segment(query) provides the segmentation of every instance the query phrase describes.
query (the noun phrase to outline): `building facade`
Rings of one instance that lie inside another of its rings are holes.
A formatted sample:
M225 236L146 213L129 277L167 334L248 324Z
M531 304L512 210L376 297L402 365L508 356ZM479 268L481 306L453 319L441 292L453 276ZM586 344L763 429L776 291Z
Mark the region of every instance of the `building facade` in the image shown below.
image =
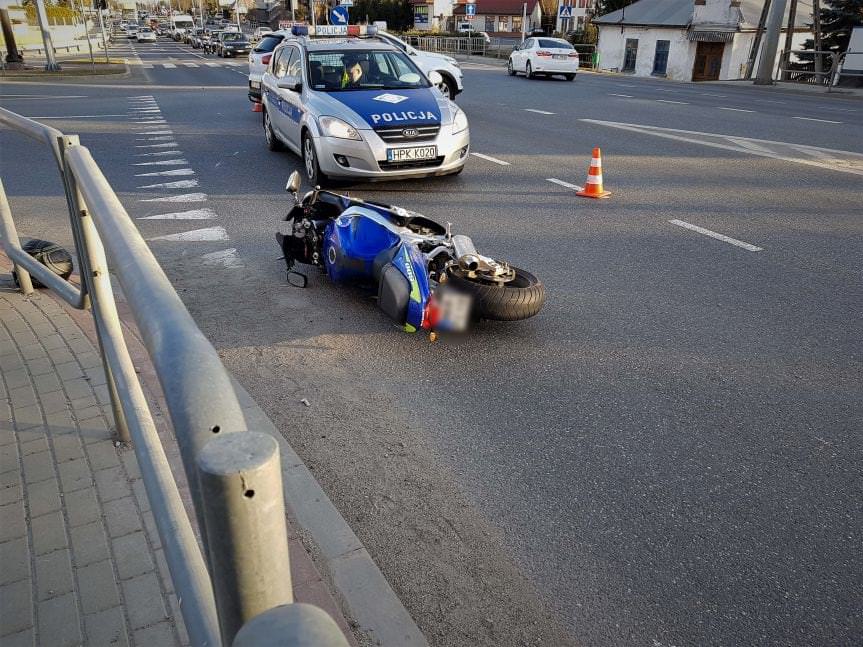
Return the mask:
M475 0L476 13L473 20L475 30L495 35L505 36L515 34L521 35L523 24L523 15L525 9L523 0ZM527 34L533 29L541 29L542 15L542 10L538 0L527 0L526 5L526 21L523 25ZM466 14L465 3L455 5L453 12L453 19L448 28L455 29L455 24L466 21Z

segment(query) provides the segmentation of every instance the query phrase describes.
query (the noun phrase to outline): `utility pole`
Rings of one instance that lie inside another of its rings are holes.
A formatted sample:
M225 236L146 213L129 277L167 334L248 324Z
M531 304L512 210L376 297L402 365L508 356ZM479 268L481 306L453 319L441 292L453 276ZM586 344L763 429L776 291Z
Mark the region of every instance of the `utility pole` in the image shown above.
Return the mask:
M521 36L522 36L521 41L524 42L526 34L526 14L527 2L523 3L522 23Z
M791 0L789 8L789 15L784 47L784 54L781 67L788 69L790 62L791 50L793 46L793 38L798 0ZM787 80L789 76L789 72L783 71L781 75L782 80Z
M82 19L90 57L91 59L91 65L95 71L95 61L92 46L91 40L90 39L87 21L86 14L84 13L83 4L79 4L80 11ZM74 0L69 0L74 12L75 8Z
M755 81L754 85L772 85L774 82L772 77L781 30L783 17L786 4L786 0L773 0L768 14L766 28L766 38L762 47Z
M60 65L57 63L51 35L49 28L47 15L45 9L44 0L36 0L37 17L42 35L43 44L45 49L47 62L45 67L46 71L60 71Z
M749 57L747 63L744 78L749 81L752 77L755 61L759 51L769 9L771 4L771 0L764 0L764 3L757 27L756 34L752 44Z
M99 20L100 29L102 38L106 63L110 62L108 51L108 45L105 30L103 16L103 8L107 8L107 4L106 0L97 0L96 4Z
M816 80L819 84L823 77L819 74L823 71L822 67L823 61L822 56L820 53L822 49L821 36L820 13L820 4L819 0L813 0L813 19L814 47L816 52L814 60L814 69L816 73ZM826 82L830 84L830 78Z
M20 69L23 65L23 58L18 50L7 8L0 6L0 24L6 45L7 53L5 61L10 67L10 69Z

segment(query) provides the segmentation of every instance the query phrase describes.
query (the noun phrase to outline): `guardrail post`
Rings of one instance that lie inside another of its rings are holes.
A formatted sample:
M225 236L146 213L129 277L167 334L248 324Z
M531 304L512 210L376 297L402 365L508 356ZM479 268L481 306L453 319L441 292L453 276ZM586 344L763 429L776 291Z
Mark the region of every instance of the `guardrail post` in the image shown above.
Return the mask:
M288 550L287 533L278 445L272 437L264 433L248 431L214 437L198 454L197 462L209 562L224 645L230 645L238 631L248 621L267 610L293 602Z
M0 238L7 240L11 243L12 247L20 247L20 243L11 213L11 211L2 181L0 178ZM31 278L28 271L13 261L13 267L16 273L20 289L26 295L33 293L33 288Z
M287 645L294 647L348 647L347 640L332 618L321 609L312 605L298 603L276 607L257 616L244 625L234 640L232 647L281 647Z

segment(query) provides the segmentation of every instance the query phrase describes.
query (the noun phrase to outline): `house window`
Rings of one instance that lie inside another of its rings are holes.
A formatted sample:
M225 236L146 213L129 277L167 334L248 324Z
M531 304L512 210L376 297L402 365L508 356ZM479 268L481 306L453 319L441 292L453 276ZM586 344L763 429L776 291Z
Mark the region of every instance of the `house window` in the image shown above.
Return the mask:
M494 16L485 16L484 20L485 22L485 26L484 31L489 32L494 32Z
M498 31L502 32L506 32L510 31L509 24L509 16L498 16Z
M622 71L625 72L634 72L635 68L638 45L638 39L626 39L624 59Z
M522 16L513 16L512 19L512 32L521 32L522 26Z
M667 70L667 66L670 41L666 40L656 40L656 46L652 74L657 75L665 75Z

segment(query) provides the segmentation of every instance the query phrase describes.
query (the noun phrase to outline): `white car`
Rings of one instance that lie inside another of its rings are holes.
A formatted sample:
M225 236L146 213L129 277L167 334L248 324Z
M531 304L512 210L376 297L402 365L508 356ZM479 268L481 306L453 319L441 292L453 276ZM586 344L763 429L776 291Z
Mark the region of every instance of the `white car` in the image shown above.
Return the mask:
M252 38L253 42L259 42L264 36L268 34L273 33L272 29L268 27L258 27L254 32Z
M127 38L131 39L136 38L139 30L139 25L131 24L126 26L125 30Z
M454 58L441 54L427 52L416 49L399 38L385 31L377 31L377 38L382 39L406 53L411 59L427 76L433 71L439 72L443 81L437 86L446 98L453 100L457 94L463 91L463 74L458 63Z
M249 100L255 103L260 103L262 99L261 92L261 80L269 64L275 49L291 32L282 30L264 35L260 41L254 46L249 54L249 89L248 94Z
M137 42L156 42L156 33L149 28L141 28L137 33Z
M528 79L540 75L548 76L555 75L563 75L569 82L574 80L579 68L579 56L573 45L562 39L543 37L532 37L515 47L510 56L507 67L508 74L512 76L519 72L523 72Z

